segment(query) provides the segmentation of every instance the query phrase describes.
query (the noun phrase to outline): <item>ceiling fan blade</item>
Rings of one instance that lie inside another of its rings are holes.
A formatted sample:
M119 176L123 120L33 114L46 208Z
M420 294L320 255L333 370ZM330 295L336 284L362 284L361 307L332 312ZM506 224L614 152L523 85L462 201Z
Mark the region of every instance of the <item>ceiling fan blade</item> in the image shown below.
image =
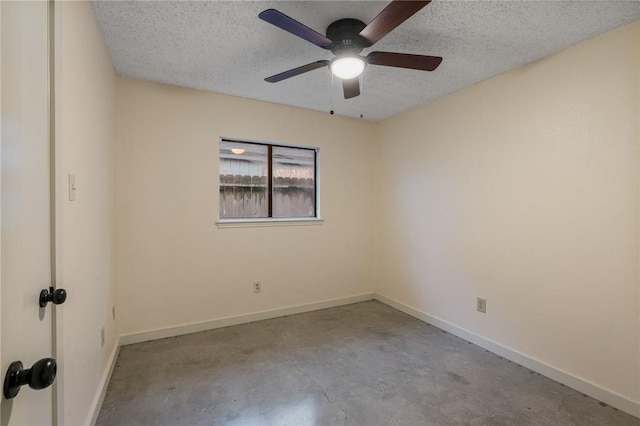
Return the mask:
M431 0L417 1L394 0L367 25L359 34L369 44L363 47L368 47L374 44L406 20L431 2Z
M356 77L351 79L342 79L343 84L344 98L349 99L360 95L359 79L360 78Z
M299 75L323 67L328 66L330 62L326 60L321 60L288 70L278 74L265 78L265 81L272 83L274 83Z
M367 57L367 61L369 64L404 68L427 71L433 71L439 66L442 61L443 57L399 53L387 52L371 52Z
M306 26L277 10L273 9L268 9L258 14L259 18L280 28L290 33L310 42L315 45L328 50L332 45L332 41L323 35Z

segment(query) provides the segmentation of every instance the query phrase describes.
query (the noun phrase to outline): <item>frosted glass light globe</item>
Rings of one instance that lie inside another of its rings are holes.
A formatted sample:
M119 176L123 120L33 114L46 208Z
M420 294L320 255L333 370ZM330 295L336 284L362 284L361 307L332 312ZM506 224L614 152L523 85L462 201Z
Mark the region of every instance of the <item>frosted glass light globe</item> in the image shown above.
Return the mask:
M360 75L363 71L365 67L365 62L361 58L357 57L343 57L341 58L337 58L333 60L330 67L333 74L337 77L343 79L351 79L356 77Z

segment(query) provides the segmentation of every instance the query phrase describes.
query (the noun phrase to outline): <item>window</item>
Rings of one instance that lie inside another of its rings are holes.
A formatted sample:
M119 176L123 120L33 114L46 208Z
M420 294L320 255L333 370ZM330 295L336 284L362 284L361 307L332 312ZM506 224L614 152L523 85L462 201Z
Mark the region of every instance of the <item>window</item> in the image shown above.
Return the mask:
M220 219L243 218L317 218L317 201L318 197L317 184L317 148L286 146L267 143L222 139L220 143L220 202L219 211Z

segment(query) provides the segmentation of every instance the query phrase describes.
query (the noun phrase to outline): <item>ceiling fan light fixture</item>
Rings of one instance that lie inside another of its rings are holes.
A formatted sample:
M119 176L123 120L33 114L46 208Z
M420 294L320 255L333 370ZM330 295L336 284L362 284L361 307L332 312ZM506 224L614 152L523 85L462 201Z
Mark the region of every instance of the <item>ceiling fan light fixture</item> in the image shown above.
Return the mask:
M363 71L365 67L365 61L357 56L346 56L335 58L331 63L330 68L333 74L337 77L341 79L350 79L358 77Z

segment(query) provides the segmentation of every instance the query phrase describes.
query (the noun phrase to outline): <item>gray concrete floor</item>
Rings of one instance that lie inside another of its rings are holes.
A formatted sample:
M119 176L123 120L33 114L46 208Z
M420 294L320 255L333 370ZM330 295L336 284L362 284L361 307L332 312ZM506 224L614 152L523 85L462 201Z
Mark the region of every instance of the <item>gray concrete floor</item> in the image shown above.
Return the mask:
M640 425L640 420L447 333L378 302L372 301L122 347L97 425L351 425L608 425Z

